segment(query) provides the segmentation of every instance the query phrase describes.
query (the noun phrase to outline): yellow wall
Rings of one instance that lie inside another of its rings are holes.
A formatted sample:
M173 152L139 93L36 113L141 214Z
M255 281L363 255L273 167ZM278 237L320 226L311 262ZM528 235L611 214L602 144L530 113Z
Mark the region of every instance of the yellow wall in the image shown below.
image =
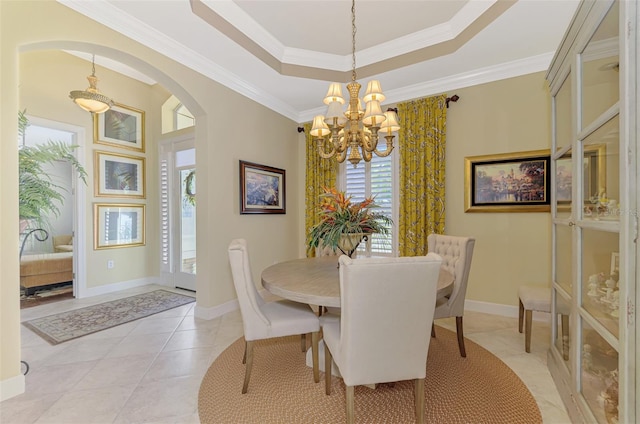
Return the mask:
M447 113L446 190L446 234L476 236L476 243L466 299L508 305L517 305L517 287L523 284L550 285L551 267L551 222L550 213L464 213L464 157L471 156L548 149L550 145L550 98L543 72L452 91L448 95L459 94L460 100L456 103L451 103Z

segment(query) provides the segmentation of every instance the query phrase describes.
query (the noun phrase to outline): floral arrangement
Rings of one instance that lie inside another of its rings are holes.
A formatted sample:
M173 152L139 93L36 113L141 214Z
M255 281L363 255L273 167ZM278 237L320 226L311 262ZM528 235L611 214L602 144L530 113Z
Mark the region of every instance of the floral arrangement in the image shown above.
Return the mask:
M320 196L321 202L319 216L321 221L310 230L308 243L309 247L318 247L321 240L323 245L334 250L339 249L348 255L340 246L340 239L343 234L364 234L379 233L385 235L389 233L389 227L393 224L392 220L383 214L372 210L378 207L371 196L358 203L352 203L351 196L347 196L345 192L332 188L323 187L324 193Z

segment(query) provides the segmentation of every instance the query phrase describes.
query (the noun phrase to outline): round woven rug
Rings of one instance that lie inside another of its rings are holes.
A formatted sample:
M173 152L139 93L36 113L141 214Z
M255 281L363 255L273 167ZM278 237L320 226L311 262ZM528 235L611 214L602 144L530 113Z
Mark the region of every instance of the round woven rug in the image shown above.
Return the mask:
M325 395L324 374L320 372L320 383L314 383L312 369L305 365L305 356L300 349L300 337L295 336L256 342L254 349L254 360L252 373L247 394L241 395L245 367L242 363L245 339L239 338L217 358L206 373L199 391L198 410L201 423L342 423L346 422L345 399L345 387L341 378L332 377L332 395ZM455 333L438 327L437 338L432 338L428 357L425 389L426 405L425 421L431 423L542 423L541 415L535 400L524 384L510 368L488 351L465 338L467 358L460 357ZM415 423L414 406L414 386L410 380L393 384L380 384L375 390L359 385L355 390L355 420L360 423Z

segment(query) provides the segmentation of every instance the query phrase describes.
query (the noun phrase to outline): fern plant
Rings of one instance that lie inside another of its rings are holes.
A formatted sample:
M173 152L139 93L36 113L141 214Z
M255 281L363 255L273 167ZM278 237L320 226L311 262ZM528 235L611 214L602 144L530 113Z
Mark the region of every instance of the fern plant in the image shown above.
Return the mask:
M77 172L80 179L86 184L87 173L75 157L72 151L78 146L70 146L60 141L47 140L47 143L35 146L27 146L23 143L19 148L19 217L21 221L29 221L40 227L48 227L48 216L59 216L64 197L63 193L66 189L52 181L51 177L47 174L43 168L45 164L51 164L57 161L68 161ZM30 125L25 115L26 111L18 111L18 133L23 142L26 128Z

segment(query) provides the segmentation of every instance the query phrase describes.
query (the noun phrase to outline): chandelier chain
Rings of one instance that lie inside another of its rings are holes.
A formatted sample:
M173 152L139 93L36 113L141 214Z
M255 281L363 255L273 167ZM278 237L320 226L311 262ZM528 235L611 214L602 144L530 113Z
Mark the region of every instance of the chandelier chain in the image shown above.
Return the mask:
M357 29L356 31L355 16L355 0L352 0L352 6L351 10L352 14L352 82L356 82L356 35Z
M95 76L95 54L93 54L92 57L92 76Z

